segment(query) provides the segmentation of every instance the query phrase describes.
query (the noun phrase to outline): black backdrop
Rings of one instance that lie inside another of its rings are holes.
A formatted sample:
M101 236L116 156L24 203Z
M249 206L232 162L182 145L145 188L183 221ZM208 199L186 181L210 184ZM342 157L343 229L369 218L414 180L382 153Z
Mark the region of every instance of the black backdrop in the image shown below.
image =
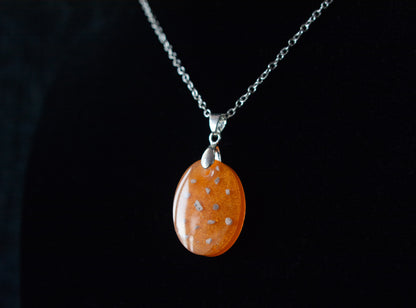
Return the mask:
M42 61L34 75L53 71L48 85L43 87L43 107L34 137L27 166L23 196L21 258L22 307L243 307L365 307L380 301L384 307L413 307L411 300L414 284L410 278L415 256L410 253L415 233L415 156L416 144L414 70L415 5L410 1L336 1L308 31L269 78L229 122L220 145L224 162L239 174L246 192L247 210L245 226L235 246L221 257L208 258L192 255L181 246L173 230L171 207L176 185L185 169L200 157L208 142L208 123L173 69L136 2L132 1L98 1L26 2L15 10L18 18L25 19L27 32L39 37L39 55L21 55L31 63ZM319 1L255 2L223 1L152 1L153 9L200 92L214 112L225 112L255 79L287 40L319 5Z

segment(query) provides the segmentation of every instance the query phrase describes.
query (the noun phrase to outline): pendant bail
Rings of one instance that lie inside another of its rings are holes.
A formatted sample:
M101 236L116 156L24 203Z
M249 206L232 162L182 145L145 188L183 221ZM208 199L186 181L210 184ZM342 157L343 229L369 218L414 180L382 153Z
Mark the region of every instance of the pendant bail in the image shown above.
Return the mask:
M209 124L211 131L211 132L220 134L223 130L224 129L226 124L227 124L227 119L226 114L211 114L209 117Z
M212 147L213 146L217 146L217 145L221 139L221 133L225 127L227 123L227 119L226 114L211 114L209 117L209 124L211 132L209 136L209 141Z
M203 154L201 160L201 164L204 169L209 168L213 164L215 160L221 161L221 157L219 149L217 145L221 139L221 133L225 127L227 120L226 114L211 114L209 117L209 125L211 132L209 136L209 140L210 144Z
M201 163L202 167L206 169L210 167L215 161L216 160L221 162L221 155L218 146L211 146L210 144L204 152L201 158Z

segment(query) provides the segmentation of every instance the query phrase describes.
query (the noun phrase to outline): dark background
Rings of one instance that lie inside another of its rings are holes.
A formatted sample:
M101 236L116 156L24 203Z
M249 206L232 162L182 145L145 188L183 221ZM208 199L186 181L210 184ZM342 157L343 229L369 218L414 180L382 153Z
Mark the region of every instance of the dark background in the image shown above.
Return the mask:
M171 206L176 185L185 169L200 157L208 143L208 123L169 62L136 1L4 1L0 3L1 35L1 131L0 225L2 232L0 258L1 307L50 307L372 307L414 307L414 275L415 199L416 141L414 68L416 3L409 1L335 1L308 31L268 79L228 123L220 145L223 161L237 171L245 188L247 207L245 227L233 248L221 257L208 258L192 255L177 240L172 223ZM200 93L214 112L225 112L255 79L318 5L319 1L252 2L228 1L151 1L151 6Z

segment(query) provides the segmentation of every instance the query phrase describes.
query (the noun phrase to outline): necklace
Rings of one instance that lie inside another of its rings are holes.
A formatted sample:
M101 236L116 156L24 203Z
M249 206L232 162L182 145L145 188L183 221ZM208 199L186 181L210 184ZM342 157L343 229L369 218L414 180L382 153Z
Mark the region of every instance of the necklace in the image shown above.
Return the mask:
M194 85L172 46L146 0L138 0L151 26L179 75L191 93L194 100L198 103L198 107L203 110L203 115L209 119L209 125L211 132L208 139L210 144L204 152L200 160L192 164L185 172L179 182L175 194L173 208L173 220L176 233L182 245L194 254L212 257L221 255L233 246L241 231L244 222L246 208L244 191L240 180L235 171L222 162L218 144L221 139L221 133L227 124L227 120L234 116L237 110L242 107L247 100L257 89L277 66L280 61L288 54L290 48L294 46L302 35L309 27L334 0L324 0L320 6L288 41L286 46L281 49L274 60L268 64L266 68L255 81L227 112L222 114L216 114L212 113Z

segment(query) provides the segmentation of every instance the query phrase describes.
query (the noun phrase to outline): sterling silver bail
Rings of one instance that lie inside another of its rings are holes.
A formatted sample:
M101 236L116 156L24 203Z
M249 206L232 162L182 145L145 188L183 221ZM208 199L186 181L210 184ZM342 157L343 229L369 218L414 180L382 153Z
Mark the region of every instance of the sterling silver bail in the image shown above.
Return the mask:
M203 154L201 160L201 164L204 169L209 168L213 164L215 160L221 161L221 157L219 149L218 144L221 139L221 133L225 127L227 123L227 118L226 114L210 114L209 119L209 125L211 132L209 136L209 140L210 144Z

